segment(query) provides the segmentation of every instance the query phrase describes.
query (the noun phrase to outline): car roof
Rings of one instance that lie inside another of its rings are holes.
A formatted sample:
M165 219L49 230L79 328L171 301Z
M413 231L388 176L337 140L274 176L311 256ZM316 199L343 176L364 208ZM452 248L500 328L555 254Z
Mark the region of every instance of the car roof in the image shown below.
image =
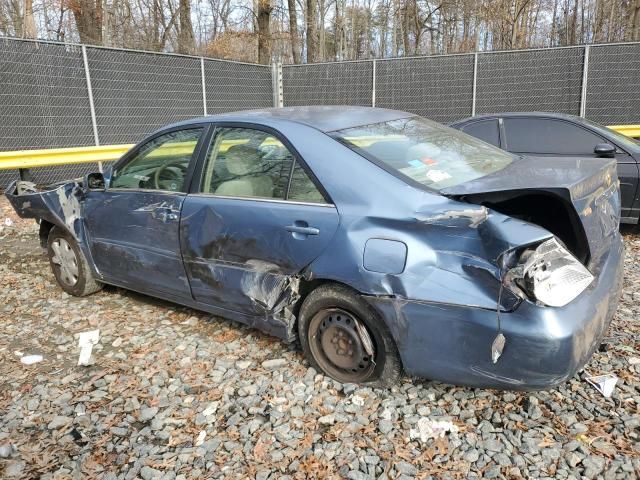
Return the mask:
M247 110L214 115L192 119L176 123L162 129L206 123L221 122L233 122L238 121L243 122L264 123L271 119L308 125L321 131L327 132L388 121L415 116L416 115L402 111L371 107L349 106L303 106Z
M458 125L473 121L476 121L484 119L503 118L524 117L557 118L582 123L582 118L578 116L563 113L545 112L499 112L501 113L484 114L465 118L451 123L450 125Z

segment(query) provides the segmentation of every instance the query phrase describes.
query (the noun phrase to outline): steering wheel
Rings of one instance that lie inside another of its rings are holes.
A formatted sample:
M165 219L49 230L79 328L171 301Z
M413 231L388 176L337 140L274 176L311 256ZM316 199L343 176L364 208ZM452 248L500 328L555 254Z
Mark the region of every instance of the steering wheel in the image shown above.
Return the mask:
M181 163L168 163L162 166L155 171L153 179L155 189L161 190L168 190L163 187L159 184L162 182L171 182L170 186L174 188L167 188L172 191L178 191L182 185L186 171L186 168Z

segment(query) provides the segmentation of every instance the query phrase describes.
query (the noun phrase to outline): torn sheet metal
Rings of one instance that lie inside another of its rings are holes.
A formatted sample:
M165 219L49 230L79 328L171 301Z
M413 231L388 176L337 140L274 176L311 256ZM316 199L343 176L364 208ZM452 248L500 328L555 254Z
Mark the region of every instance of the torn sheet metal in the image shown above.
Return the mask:
M506 341L505 336L500 332L495 338L492 344L491 349L491 358L493 363L496 364L502 354Z
M80 184L74 181L52 187L48 190L40 190L31 182L18 181L8 188L6 195L16 212L23 218L33 218L42 219L67 230L78 240L82 239L82 226L80 220L82 216L81 198L83 194Z
M476 227L487 220L489 214L487 208L483 206L476 208L466 208L458 210L448 210L438 214L427 216L423 214L416 214L416 220L429 224L447 224L451 226L456 226L455 222L451 222L460 219L464 220L467 222L465 226L472 228L478 228Z

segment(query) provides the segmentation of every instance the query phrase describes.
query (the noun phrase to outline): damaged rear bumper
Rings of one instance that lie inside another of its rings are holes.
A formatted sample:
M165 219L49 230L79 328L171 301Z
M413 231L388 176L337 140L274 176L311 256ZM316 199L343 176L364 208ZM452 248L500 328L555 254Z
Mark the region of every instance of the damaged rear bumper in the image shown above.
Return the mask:
M503 335L507 338L504 350L496 365L491 362L491 345L498 332L496 312L484 309L452 305L430 304L394 298L367 297L370 302L386 320L395 339L406 370L408 374L445 382L470 386L509 389L546 389L565 382L584 366L600 343L613 317L621 294L624 251L621 236L616 231L608 253L601 258L596 273L596 279L588 289L566 306L559 308L539 306L527 301L520 304L513 312L500 314Z

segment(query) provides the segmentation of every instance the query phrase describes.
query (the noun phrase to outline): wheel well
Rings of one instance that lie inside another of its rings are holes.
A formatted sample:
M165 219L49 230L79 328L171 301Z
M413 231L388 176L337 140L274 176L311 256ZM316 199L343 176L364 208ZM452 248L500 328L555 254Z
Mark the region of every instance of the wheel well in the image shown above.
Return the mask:
M345 283L338 281L330 279L317 279L307 280L302 277L298 288L298 293L300 297L296 305L294 312L297 316L300 307L306 297L314 290L320 286L325 284L329 284L338 285L349 289L356 294L361 294L361 293L349 285Z
M54 226L54 224L45 220L41 219L39 223L40 227L39 228L39 234L40 244L42 248L47 248L48 237L51 230Z

